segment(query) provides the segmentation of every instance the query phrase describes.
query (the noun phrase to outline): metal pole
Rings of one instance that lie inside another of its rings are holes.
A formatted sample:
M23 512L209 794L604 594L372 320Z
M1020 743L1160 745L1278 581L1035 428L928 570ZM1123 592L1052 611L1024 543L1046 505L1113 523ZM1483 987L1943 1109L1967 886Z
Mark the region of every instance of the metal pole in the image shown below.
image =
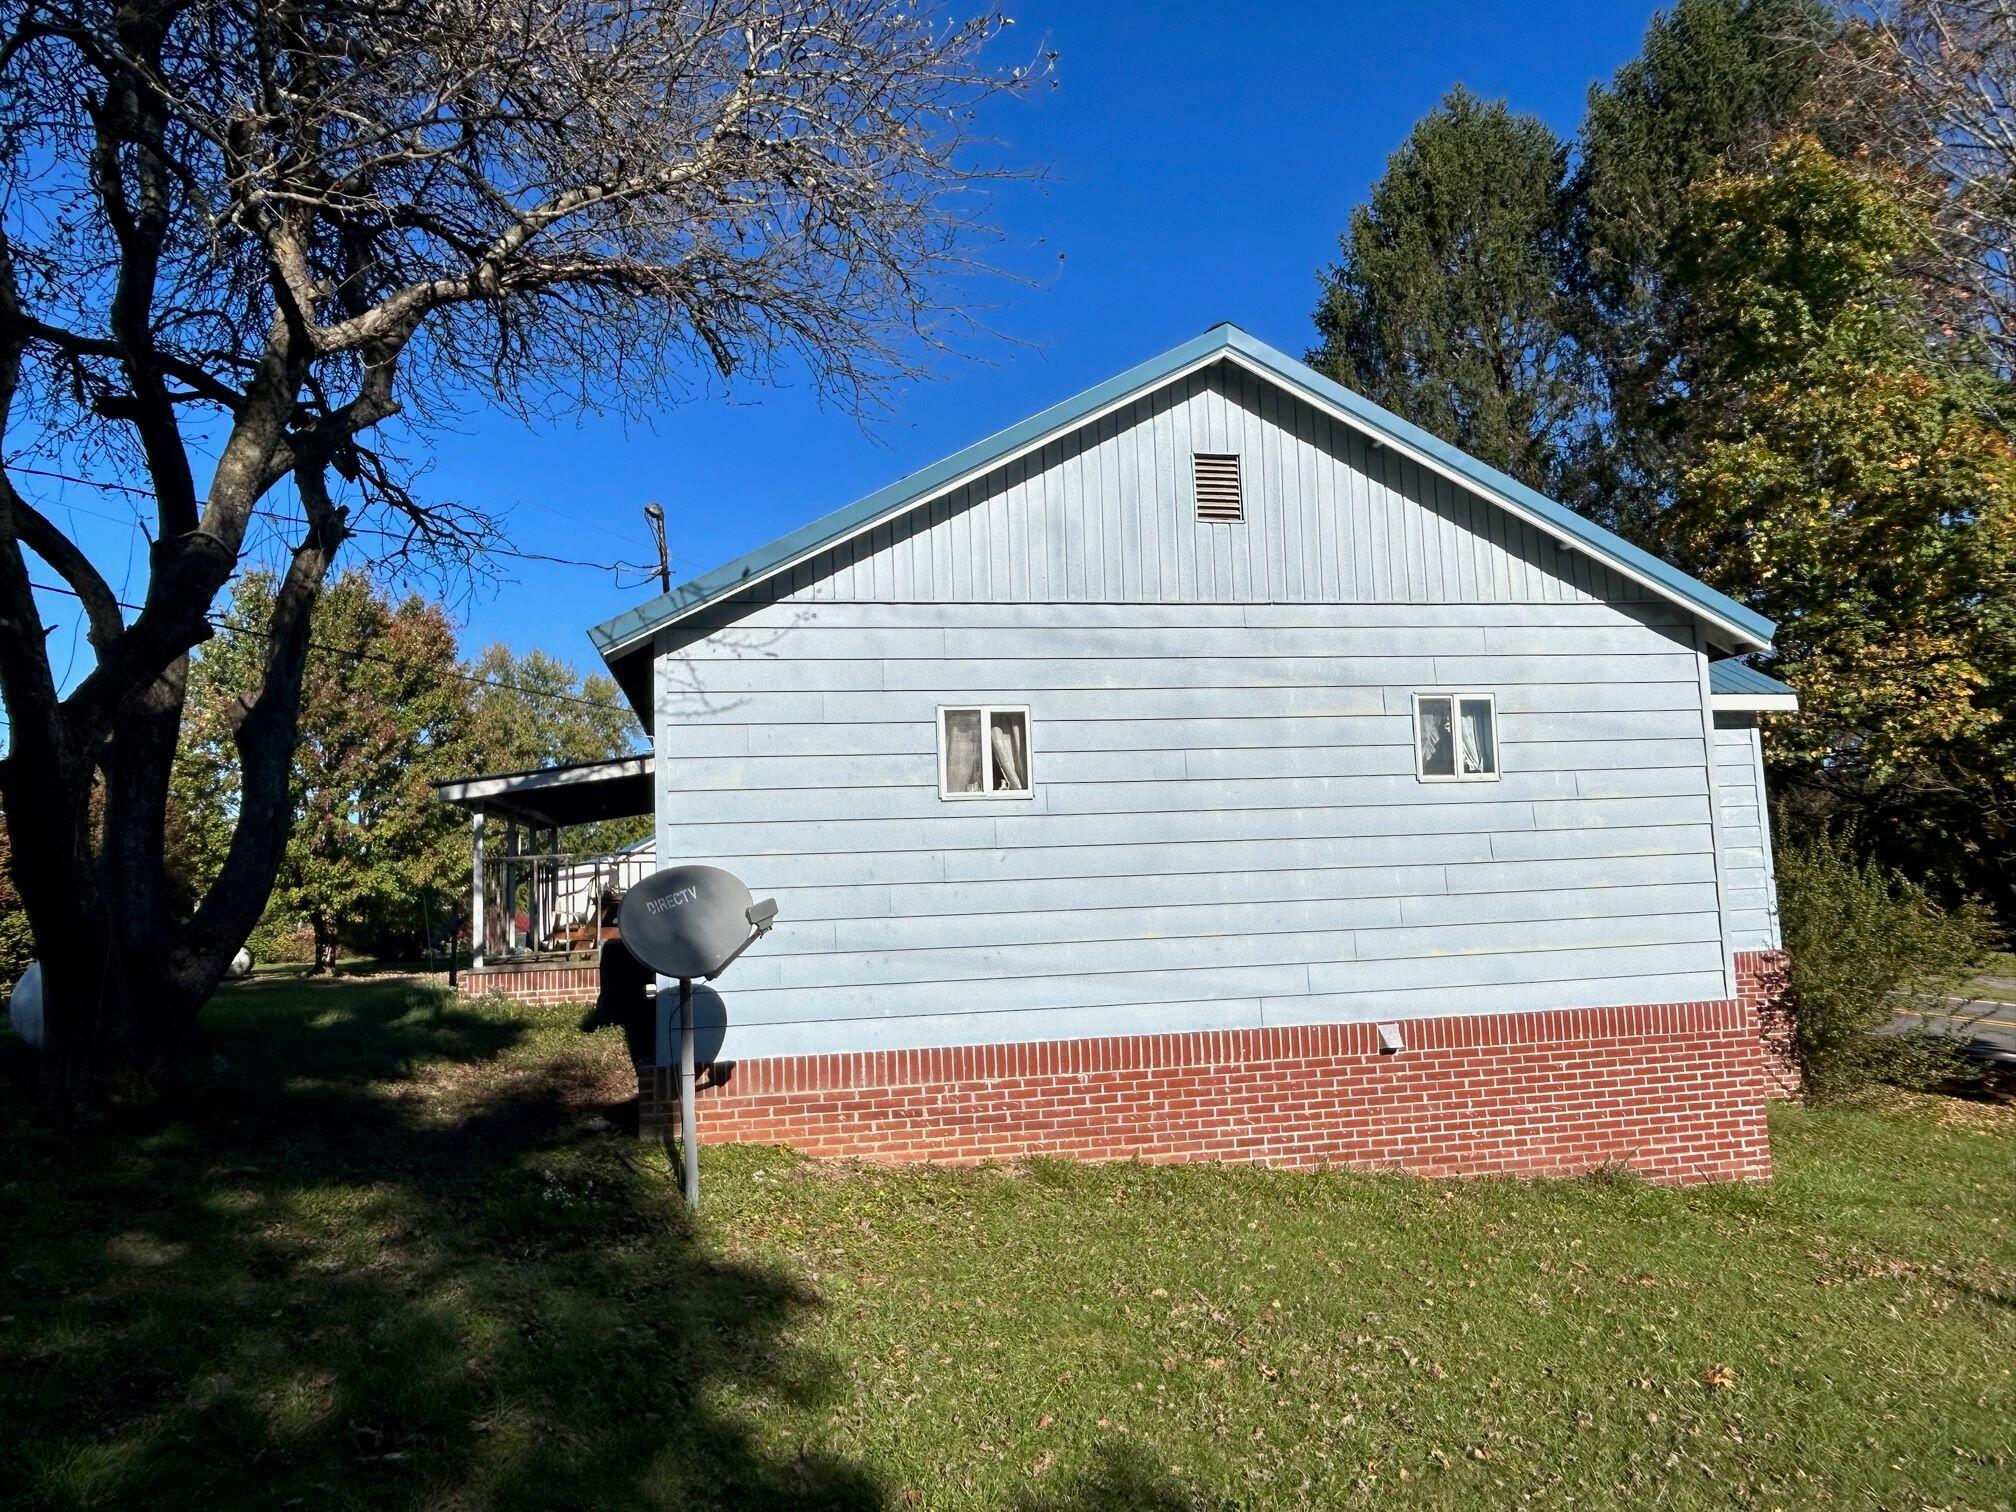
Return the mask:
M679 1086L681 1138L683 1151L685 1196L690 1210L697 1210L699 1202L699 1171L696 1129L695 1031L692 1004L692 983L690 979L680 979L680 1013L681 1017Z
M644 510L654 535L659 561L659 573L662 592L670 593L669 560L665 528L665 516L662 507L655 502L645 504Z

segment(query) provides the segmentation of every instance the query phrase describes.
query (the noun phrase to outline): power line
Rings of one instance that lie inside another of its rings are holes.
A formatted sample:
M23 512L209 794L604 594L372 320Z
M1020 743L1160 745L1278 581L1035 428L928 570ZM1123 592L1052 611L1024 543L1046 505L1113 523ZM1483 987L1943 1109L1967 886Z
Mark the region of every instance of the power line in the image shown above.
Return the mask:
M444 670L444 675L469 684L515 692L527 697L568 702L600 710L631 714L622 704L489 678L453 670ZM308 646L329 654L349 656L400 666L409 665L405 659L367 650L360 646L344 647L310 639ZM216 629L274 639L273 632L206 614L205 621ZM70 586L41 583L31 579L30 586L38 590L81 599L81 595ZM114 604L123 609L138 612L142 606L115 599Z
M647 579L658 570L654 565L625 562L605 562L567 557L492 544L474 548L486 555L615 573L639 573ZM97 480L49 469L13 464L9 470L22 474L104 491L151 499L155 497L152 491L136 486ZM260 517L291 522L295 518L281 511L255 507L251 512ZM393 539L398 538L398 532L358 527L352 534L374 534ZM117 524L129 522L88 510L79 511ZM561 517L586 526L592 523L540 505ZM60 507L75 509L79 506L66 504ZM129 523L142 524L136 516ZM604 527L592 526L611 535Z

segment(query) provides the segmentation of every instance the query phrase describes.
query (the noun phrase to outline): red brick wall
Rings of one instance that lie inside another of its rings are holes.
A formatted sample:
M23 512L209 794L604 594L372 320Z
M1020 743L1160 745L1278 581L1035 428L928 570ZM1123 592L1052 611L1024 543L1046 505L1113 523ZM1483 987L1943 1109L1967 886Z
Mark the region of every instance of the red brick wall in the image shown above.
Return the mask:
M1798 1098L1803 1086L1794 1045L1794 1017L1789 988L1789 958L1781 951L1738 952L1735 957L1739 1003L1757 1016L1764 1053L1767 1095L1776 1098Z
M594 963L550 963L546 964L502 964L465 969L458 974L458 992L473 997L498 992L513 1000L535 1005L591 1003L598 997L599 969Z
M813 1155L956 1162L1045 1154L1094 1159L1224 1159L1298 1166L1396 1167L1427 1174L1562 1173L1623 1166L1673 1184L1770 1177L1763 1111L1767 1077L1757 1018L1747 1002L1703 1003L1403 1021L1404 1050L1381 1055L1372 1024L1334 1025L741 1061L725 1085L701 1090L698 1106L702 1141L783 1143ZM646 1128L669 1113L665 1075L643 1067Z

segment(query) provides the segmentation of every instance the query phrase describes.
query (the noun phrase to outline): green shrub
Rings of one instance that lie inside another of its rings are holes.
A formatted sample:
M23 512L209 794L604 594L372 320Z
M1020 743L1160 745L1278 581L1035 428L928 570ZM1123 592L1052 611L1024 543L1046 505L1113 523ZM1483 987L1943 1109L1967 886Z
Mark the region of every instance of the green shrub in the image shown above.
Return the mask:
M18 906L0 908L0 999L9 990L35 956L35 947L25 911Z
M1972 901L1952 910L1940 907L1921 886L1855 853L1852 834L1823 830L1809 838L1779 841L1777 869L1784 943L1790 959L1790 986L1796 1009L1796 1047L1808 1094L1820 1098L1847 1095L1881 1080L1920 1087L1960 1071L1965 1063L1953 1038L1926 1028L1877 1034L1913 1006L1909 995L1944 996L1957 990L1979 971L1995 942L1990 917Z
M298 964L310 962L314 957L313 933L306 926L293 921L268 919L255 928L246 945L257 965Z

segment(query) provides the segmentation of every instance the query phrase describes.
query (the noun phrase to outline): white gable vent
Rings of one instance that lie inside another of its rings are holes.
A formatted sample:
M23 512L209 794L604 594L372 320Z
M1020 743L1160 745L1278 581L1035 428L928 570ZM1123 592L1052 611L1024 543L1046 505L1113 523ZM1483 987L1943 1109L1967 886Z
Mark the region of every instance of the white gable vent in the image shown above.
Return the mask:
M1239 455L1233 454L1215 454L1195 453L1193 457L1193 477L1198 521L1209 523L1238 523L1243 521L1243 504Z

